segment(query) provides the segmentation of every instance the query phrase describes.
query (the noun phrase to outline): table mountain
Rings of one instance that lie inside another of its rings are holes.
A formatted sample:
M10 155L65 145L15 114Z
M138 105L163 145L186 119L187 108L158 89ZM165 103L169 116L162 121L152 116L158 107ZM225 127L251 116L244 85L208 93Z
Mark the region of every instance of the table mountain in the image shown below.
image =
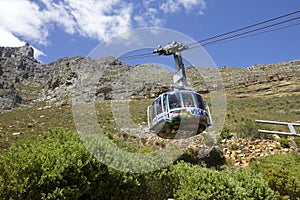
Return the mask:
M93 94L97 99L131 98L152 98L163 92L168 91L172 81L173 72L153 64L147 64L130 66L113 57L108 57L97 59L77 56L66 58L61 58L54 62L47 64L42 64L33 57L34 51L28 43L22 47L0 47L0 110L9 110L21 105L26 105L41 101L63 104L70 102L70 95L74 95L74 91L94 89ZM187 72L189 85L195 90L201 93L208 93L210 90L205 81L214 73L218 72L222 78L223 85L227 92L242 98L251 95L280 95L289 92L300 92L300 61L294 61L275 64L254 65L246 68L222 67L218 69L205 68L201 67L187 67ZM86 81L87 86L81 85Z

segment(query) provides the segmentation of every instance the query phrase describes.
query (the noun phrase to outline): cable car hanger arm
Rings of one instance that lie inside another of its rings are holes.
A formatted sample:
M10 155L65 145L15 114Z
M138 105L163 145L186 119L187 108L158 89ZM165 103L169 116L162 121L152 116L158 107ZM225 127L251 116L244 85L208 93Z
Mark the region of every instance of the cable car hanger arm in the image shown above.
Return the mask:
M175 40L173 43L170 43L164 47L163 48L160 44L158 47L158 48L153 51L154 55L156 53L159 55L163 55L167 56L169 55L173 55L175 63L176 70L176 74L174 75L173 80L174 84L173 87L179 89L186 89L186 87L187 83L185 70L183 61L182 57L181 52L188 49L189 48L181 43L177 43Z

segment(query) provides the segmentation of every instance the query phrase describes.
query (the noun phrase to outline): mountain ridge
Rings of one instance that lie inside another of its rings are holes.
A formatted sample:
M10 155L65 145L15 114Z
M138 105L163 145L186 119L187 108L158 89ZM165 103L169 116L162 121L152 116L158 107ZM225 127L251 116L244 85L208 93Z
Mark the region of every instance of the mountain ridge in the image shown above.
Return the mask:
M130 94L130 98L142 99L143 98L152 98L168 90L171 84L173 74L171 72L152 64L147 64L130 66L113 57L103 58L96 60L86 57L77 56L58 59L57 61L47 64L42 64L33 57L34 51L27 43L22 47L0 47L0 110L11 110L21 105L25 105L43 101L52 102L59 102L66 103L70 95L70 90L74 89L76 82L80 79L79 74L81 72L76 71L79 66L86 66L90 67L92 71L100 71L104 73L94 84L97 88L95 96L99 99L113 99L117 90L117 86L122 87L119 81L125 81ZM239 98L244 98L250 95L272 95L285 94L291 92L300 92L300 60L273 64L253 65L247 68L222 67L217 69L220 73L226 92ZM210 75L210 68L191 67L187 66L188 81L193 89L200 93L208 93L209 89L205 82L203 77ZM128 80L128 76L135 80Z

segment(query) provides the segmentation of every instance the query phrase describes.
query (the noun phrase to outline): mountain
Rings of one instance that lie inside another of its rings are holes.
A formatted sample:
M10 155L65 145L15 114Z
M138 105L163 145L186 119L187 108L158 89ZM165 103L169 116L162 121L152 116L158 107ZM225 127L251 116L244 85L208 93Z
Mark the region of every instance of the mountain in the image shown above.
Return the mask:
M144 138L135 137L144 132L147 122L146 110L151 101L160 94L169 90L173 79L173 72L153 64L147 64L130 66L113 57L106 57L98 59L76 56L67 58L63 58L48 64L42 64L33 57L33 48L27 44L22 47L0 47L0 150L5 149L20 135L24 137L39 133L47 133L48 129L56 127L62 127L67 129L76 130L73 118L73 102L88 102L96 100L95 108L98 120L105 132L111 137L119 137L130 143L136 143L140 146L153 149L162 148L166 145L166 141L156 137ZM280 142L273 139L269 140L252 140L267 137L257 134L257 129L261 127L255 124L255 119L260 119L295 122L299 123L300 109L300 60L274 64L254 65L247 68L236 68L232 67L210 68L190 66L186 67L188 85L201 95L209 102L212 91L223 91L226 95L227 110L225 114L225 124L222 131L225 137L236 137L230 140L226 139L220 143L224 156L232 161L237 166L246 164L257 157L278 153L283 153L296 150L300 145L299 141L289 140L289 149L279 148ZM105 100L123 100L132 99L128 106L130 112L120 113L130 115L136 131L134 136L127 135L127 131L119 127L113 112L120 111L123 104L116 104L112 101ZM197 139L191 146L192 151L201 154L201 148ZM252 136L251 140L239 139ZM283 127L278 128L282 130L287 130Z
M49 103L56 103L60 104L70 103L70 95L79 85L76 86L78 80L87 80L93 76L93 82L89 86L95 88L95 94L97 99L110 99L117 98L117 94L127 94L126 98L133 98L137 99L152 98L163 92L168 91L169 87L172 83L172 73L165 69L152 64L137 65L129 66L113 57L102 58L97 60L85 57L77 57L63 58L49 64L42 64L33 57L33 48L27 44L22 47L0 47L0 111L13 109L21 105L29 105L38 102L45 101ZM222 67L217 69L221 76L226 93L241 98L249 96L283 95L292 92L300 93L300 61L292 61L275 64L255 65L245 68ZM212 69L199 67L187 67L188 80L191 87L195 90L201 93L206 93L210 90L204 80L216 72L216 68L212 73Z
M0 95L1 99L0 104L0 110L5 110L12 109L22 104L33 103L39 96L41 88L46 84L54 69L51 69L51 66L47 65L43 65L39 62L33 57L34 49L27 44L22 47L0 47Z

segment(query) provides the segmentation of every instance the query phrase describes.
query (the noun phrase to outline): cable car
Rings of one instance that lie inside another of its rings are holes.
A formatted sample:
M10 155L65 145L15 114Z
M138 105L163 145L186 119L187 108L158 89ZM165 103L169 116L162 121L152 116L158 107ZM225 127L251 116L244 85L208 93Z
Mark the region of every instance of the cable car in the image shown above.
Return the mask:
M159 95L147 109L148 123L149 130L166 139L175 138L184 138L196 135L201 133L211 124L211 120L208 105L206 110L204 101L201 95L186 87L187 84L185 70L182 60L181 51L182 51L188 48L180 43L174 42L163 48L160 46L152 52L162 55L173 55L177 70L173 78L174 85L171 86L173 90Z
M154 100L154 102L149 106L147 110L148 118L148 125L151 131L155 132L159 136L163 138L174 138L178 131L179 130L190 131L190 135L196 135L201 133L208 127L209 123L209 119L208 114L205 109L204 101L201 95L193 91L189 90L178 90L176 91L172 91L162 94Z

